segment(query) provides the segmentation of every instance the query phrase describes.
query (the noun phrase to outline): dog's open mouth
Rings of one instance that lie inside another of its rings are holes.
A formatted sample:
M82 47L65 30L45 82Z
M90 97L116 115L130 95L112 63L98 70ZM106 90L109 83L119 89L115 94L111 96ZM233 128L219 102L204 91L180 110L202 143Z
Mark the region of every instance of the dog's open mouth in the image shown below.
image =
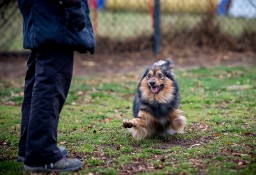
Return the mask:
M152 86L150 87L152 92L154 93L158 93L163 87L163 85L159 85L161 86Z

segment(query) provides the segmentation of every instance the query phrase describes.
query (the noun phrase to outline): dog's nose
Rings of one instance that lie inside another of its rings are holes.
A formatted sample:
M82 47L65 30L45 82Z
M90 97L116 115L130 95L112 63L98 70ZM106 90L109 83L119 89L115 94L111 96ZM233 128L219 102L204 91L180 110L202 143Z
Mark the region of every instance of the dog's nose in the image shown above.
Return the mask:
M149 82L150 86L154 86L155 84L155 82L153 81L151 81Z

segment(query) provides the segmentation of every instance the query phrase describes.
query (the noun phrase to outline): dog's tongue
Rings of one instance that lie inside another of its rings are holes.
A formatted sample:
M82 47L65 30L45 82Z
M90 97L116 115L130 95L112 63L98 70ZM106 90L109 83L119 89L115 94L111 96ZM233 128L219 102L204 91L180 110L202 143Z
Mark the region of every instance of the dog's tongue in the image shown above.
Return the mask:
M158 87L151 87L151 89L153 93L157 93L159 89Z

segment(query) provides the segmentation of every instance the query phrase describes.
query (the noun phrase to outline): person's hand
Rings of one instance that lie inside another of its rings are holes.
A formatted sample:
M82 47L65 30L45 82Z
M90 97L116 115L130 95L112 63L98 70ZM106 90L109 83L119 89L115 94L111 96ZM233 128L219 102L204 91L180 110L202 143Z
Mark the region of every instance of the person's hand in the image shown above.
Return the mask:
M66 14L66 20L67 18L66 24L67 28L71 29L72 28L74 27L75 28L79 31L81 31L85 26L85 12L81 6L81 2L78 0L60 0L61 4L65 10Z

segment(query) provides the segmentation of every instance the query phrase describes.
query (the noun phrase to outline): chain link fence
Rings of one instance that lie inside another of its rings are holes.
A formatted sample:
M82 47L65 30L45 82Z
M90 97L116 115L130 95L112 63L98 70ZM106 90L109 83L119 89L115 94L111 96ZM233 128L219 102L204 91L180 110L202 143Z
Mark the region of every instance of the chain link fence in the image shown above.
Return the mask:
M230 49L251 49L256 50L255 46L256 36L256 0L160 0L160 7L161 11L160 16L161 40L161 45L170 44L175 44L179 46L186 44L193 44L199 46L215 47L218 48L222 47ZM152 48L153 41L152 37L154 30L154 0L88 0L91 11L91 18L93 25L97 43L96 53L114 51L129 51L147 49ZM0 52L21 52L25 51L22 47L22 17L19 11L16 0L0 0L0 31L1 35L0 42Z

